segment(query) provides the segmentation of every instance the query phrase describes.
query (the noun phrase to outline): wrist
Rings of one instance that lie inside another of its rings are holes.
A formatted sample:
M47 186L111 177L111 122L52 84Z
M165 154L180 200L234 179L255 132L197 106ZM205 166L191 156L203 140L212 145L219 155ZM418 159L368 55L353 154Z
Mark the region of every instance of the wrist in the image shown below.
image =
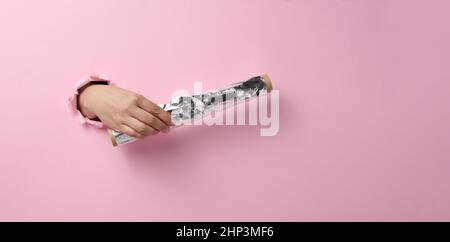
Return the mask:
M86 117L93 120L98 118L94 111L93 112L92 102L92 98L91 97L93 93L92 90L96 88L94 87L99 85L97 84L89 84L85 86L78 90L79 93L78 98L78 103L79 111Z

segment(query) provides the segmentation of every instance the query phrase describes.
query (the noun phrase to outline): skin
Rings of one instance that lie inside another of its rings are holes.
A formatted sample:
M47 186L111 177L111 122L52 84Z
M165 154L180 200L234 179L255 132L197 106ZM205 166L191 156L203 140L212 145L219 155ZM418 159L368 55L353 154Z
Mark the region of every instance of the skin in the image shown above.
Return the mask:
M139 94L111 85L94 85L87 86L80 92L78 102L81 113L90 119L99 119L108 127L137 138L142 138L150 135L154 135L160 132L167 133L172 125L170 114L162 109L157 105Z

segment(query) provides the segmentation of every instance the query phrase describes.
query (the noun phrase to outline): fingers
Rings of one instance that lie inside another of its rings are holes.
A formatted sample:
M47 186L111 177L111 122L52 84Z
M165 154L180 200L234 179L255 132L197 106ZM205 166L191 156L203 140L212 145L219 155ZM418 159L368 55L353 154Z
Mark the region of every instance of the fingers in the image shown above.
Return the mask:
M160 120L165 123L166 126L170 126L173 125L171 119L171 114L165 111L157 105L147 99L143 97L138 100L138 106L147 112L152 114L152 115L156 117Z
M130 116L124 122L121 126L121 128L123 128L124 133L133 137L137 138L141 138L145 136L158 134L159 131L148 125Z
M131 116L136 119L145 124L157 130L165 133L169 132L169 128L166 123L165 123L150 113L138 107L137 107L131 111Z
M143 136L133 129L128 126L124 124L121 124L118 129L121 132L129 136L136 138L142 138L145 136Z

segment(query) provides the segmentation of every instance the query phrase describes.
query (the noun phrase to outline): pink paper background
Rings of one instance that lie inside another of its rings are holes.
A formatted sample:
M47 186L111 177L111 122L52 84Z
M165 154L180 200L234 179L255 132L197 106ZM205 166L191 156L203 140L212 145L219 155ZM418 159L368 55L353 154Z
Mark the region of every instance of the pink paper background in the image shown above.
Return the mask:
M0 67L1 95L0 220L268 220L273 221L324 220L450 220L450 1L442 0L208 0L131 0L0 0ZM66 110L66 101L74 83L92 73L108 75L120 86L140 92L156 102L166 102L174 90L182 88L193 92L193 81L203 81L205 89L217 88L265 72L270 73L276 89L280 90L280 133L274 137L259 137L259 127L187 127L134 144L113 149L105 131L82 126Z

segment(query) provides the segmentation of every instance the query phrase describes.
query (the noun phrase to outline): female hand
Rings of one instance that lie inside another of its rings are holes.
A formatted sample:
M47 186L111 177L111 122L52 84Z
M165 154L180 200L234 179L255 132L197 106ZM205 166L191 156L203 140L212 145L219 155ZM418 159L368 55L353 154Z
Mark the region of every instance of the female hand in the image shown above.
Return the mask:
M141 95L112 85L102 85L94 84L84 88L81 92L78 100L79 104L79 108L83 115L90 119L99 119L108 127L137 138L141 138L148 135L154 135L161 131L165 133L169 131L169 126L172 126L171 115L158 106Z

